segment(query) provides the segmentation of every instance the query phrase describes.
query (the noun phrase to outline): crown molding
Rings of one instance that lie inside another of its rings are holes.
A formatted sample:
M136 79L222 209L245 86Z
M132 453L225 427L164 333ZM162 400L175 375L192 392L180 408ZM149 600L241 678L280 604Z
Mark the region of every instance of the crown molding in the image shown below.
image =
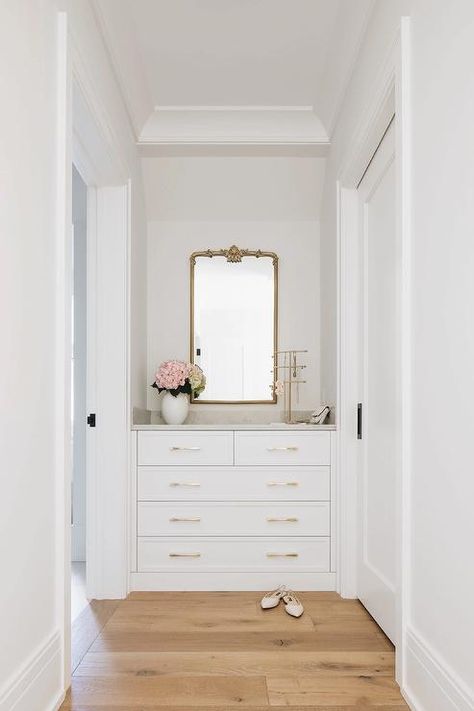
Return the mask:
M286 111L293 112L314 112L314 107L311 105L157 105L153 108L156 112L161 111L184 111L188 112L197 111L238 112L282 112Z
M329 138L321 121L310 106L248 106L171 106L161 107L153 112L146 123L138 140L138 147L163 146L312 146L329 147Z

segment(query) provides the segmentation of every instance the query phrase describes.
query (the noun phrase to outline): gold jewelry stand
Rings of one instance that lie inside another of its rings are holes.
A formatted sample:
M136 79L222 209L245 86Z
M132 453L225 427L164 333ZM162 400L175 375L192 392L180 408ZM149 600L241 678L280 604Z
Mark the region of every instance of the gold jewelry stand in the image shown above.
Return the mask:
M298 424L293 418L292 407L292 389L295 385L304 384L306 380L301 379L301 371L307 367L306 365L298 362L298 355L309 352L306 350L278 350L273 354L274 364L273 370L274 374L275 389L277 381L284 384L284 398L285 420L286 424ZM279 371L283 371L283 378L279 377ZM278 362L283 356L283 363Z

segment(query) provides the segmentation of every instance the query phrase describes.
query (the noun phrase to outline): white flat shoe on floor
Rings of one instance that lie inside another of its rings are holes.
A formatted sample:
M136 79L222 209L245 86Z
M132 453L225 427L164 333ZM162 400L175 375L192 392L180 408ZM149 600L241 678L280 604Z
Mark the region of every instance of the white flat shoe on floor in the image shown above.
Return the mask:
M283 600L285 604L285 609L288 614L292 616L297 618L301 616L304 611L304 607L300 601L293 592L289 591L283 596Z
M286 586L279 586L276 590L269 592L265 594L261 601L261 605L262 609L269 609L277 607L281 600L288 592Z

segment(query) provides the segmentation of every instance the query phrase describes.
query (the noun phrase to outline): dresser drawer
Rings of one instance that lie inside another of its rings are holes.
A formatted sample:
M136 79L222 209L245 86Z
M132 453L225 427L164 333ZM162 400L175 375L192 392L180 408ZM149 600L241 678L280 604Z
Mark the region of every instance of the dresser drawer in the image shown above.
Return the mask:
M178 502L174 503L140 502L138 506L138 536L145 536L258 536L262 535L291 536L329 536L329 503L324 502L312 503L251 503L241 505L226 503L198 503Z
M169 571L173 570L190 571L204 570L221 572L236 570L260 572L280 570L285 573L294 570L305 570L319 572L328 572L330 565L329 554L330 548L328 538L292 538L288 540L268 537L262 538L228 538L212 539L199 537L187 538L163 538L143 537L138 539L138 572Z
M247 501L325 501L330 499L330 483L329 467L277 467L264 467L202 467L198 469L193 467L138 467L138 501Z
M155 465L178 466L189 465L193 466L214 465L233 465L233 432L173 431L169 432L147 431L139 431L138 436L138 465Z
M289 431L267 432L250 432L235 432L235 464L244 466L259 465L281 466L298 465L330 465L330 433L318 431L314 432Z

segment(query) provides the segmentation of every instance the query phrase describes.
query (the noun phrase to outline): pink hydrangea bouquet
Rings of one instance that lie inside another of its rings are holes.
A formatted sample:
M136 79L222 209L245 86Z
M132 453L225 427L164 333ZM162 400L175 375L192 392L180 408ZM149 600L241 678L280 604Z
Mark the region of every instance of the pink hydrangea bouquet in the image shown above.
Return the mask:
M179 393L192 394L194 398L198 398L205 388L206 383L206 379L203 372L200 367L194 364L175 360L170 360L162 363L155 375L155 381L151 387L157 388L160 393L165 390L169 391L175 398Z

